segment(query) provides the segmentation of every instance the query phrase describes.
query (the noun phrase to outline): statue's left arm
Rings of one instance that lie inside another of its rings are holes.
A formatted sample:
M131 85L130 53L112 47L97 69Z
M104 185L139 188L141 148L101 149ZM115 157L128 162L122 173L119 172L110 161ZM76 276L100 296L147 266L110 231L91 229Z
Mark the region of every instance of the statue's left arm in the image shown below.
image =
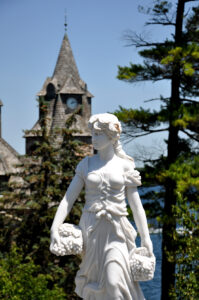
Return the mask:
M140 199L138 192L136 187L128 187L127 190L127 198L130 206L133 213L134 220L136 224L138 231L141 237L141 246L146 247L151 255L153 254L153 246L150 238L147 221L145 212Z

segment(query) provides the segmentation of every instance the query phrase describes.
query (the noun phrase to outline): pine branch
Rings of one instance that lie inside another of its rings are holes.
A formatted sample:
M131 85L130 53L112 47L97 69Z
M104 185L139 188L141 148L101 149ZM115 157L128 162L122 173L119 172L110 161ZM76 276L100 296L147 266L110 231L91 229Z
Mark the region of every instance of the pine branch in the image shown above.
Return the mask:
M181 101L184 101L194 103L199 104L199 101L185 98L180 98Z
M163 42L150 42L146 40L144 36L133 31L129 30L125 31L123 38L125 40L128 42L130 42L126 45L127 47L131 46L135 46L137 48L143 47L160 46L166 44Z
M162 128L164 129L150 130L151 129L147 130L145 128L145 132L134 134L133 133L131 134L127 131L124 130L123 133L125 135L129 138L133 138L134 139L140 137L146 136L154 133L168 131L169 128ZM131 130L132 132L132 129Z
M146 103L154 101L161 101L163 99L159 98L151 98L153 99L145 100L144 99L144 103Z
M196 141L199 142L199 134L197 138L196 135L192 134L191 134L185 130L183 129L180 130L187 135L187 136Z
M151 9L152 8L148 8L147 10L141 6L140 5L140 10L150 15L151 17L151 21L145 23L146 27L148 25L153 25L174 26L176 25L174 21L174 14L171 13L171 3L169 3L165 1L166 2L157 3L153 5L155 6Z
M191 2L195 2L199 1L199 0L184 0L185 3Z
M163 22L159 21L156 21L152 22L147 22L146 25L156 25L171 26L175 26L175 23L171 22Z

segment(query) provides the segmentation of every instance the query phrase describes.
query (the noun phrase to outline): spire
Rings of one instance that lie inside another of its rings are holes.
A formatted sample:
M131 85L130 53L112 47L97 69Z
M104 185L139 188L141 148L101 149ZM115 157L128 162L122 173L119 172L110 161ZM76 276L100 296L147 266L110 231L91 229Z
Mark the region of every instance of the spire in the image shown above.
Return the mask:
M54 85L56 94L62 93L61 94L67 93L66 94L74 93L72 94L79 94L83 95L86 91L88 97L93 97L85 88L85 83L81 79L78 71L69 40L66 32L67 28L67 21L65 15L65 32L57 60L53 75L52 77L47 77L40 92L36 96L45 96L47 92L47 87L50 83Z
M73 55L69 40L68 39L66 32L65 34L62 43L61 47L57 61L55 68L54 73L52 77L52 81L56 81L57 83L57 87L60 91L62 89L65 83L68 79L68 78L72 77L73 81L79 86L80 78L79 74Z
M65 10L65 21L64 25L65 29L65 35L67 31L67 24L68 26L67 22L67 18L66 9Z

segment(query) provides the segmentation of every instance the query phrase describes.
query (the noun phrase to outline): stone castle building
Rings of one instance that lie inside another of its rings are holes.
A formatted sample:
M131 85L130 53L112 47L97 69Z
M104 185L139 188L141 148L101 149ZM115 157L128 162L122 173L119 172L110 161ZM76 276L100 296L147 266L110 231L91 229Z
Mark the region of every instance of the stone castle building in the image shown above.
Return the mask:
M49 135L51 134L55 128L64 128L66 121L74 112L76 121L73 127L78 132L74 134L76 139L80 140L88 144L91 144L91 134L88 128L88 121L91 115L91 100L93 96L87 89L87 85L80 77L73 54L67 34L65 33L52 77L47 77L42 88L37 95L39 98L43 97L47 104L48 108L47 112L48 128ZM3 183L9 181L10 175L16 171L16 165L19 164L22 158L1 136L1 109L3 104L0 100L0 192L3 186ZM30 155L35 148L35 142L41 138L38 133L41 128L41 109L39 106L39 116L38 120L31 130L26 131L25 137L26 143L26 154Z
M50 135L55 128L64 128L66 121L73 113L77 111L75 114L76 122L73 127L77 129L76 138L86 143L91 144L91 135L88 129L88 121L91 115L91 99L93 96L87 89L87 85L80 77L74 58L67 34L65 33L52 77L47 77L42 88L37 95L39 98L43 98L48 104L47 121L48 119L48 130ZM40 130L41 107L39 110L39 119L30 131L25 135L26 143L26 153L30 155L34 147L35 143L40 137L35 132Z

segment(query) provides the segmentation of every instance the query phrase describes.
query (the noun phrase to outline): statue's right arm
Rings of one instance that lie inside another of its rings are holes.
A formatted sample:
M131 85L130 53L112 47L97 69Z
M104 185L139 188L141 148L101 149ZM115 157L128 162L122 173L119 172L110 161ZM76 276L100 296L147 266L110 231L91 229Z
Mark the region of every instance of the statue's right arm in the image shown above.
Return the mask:
M84 181L83 180L80 176L76 175L75 175L69 187L68 188L66 193L61 201L59 205L53 221L53 223L51 227L51 242L52 244L56 243L59 244L59 238L58 229L61 224L62 224L72 208L72 207L74 203L81 191L84 185Z

